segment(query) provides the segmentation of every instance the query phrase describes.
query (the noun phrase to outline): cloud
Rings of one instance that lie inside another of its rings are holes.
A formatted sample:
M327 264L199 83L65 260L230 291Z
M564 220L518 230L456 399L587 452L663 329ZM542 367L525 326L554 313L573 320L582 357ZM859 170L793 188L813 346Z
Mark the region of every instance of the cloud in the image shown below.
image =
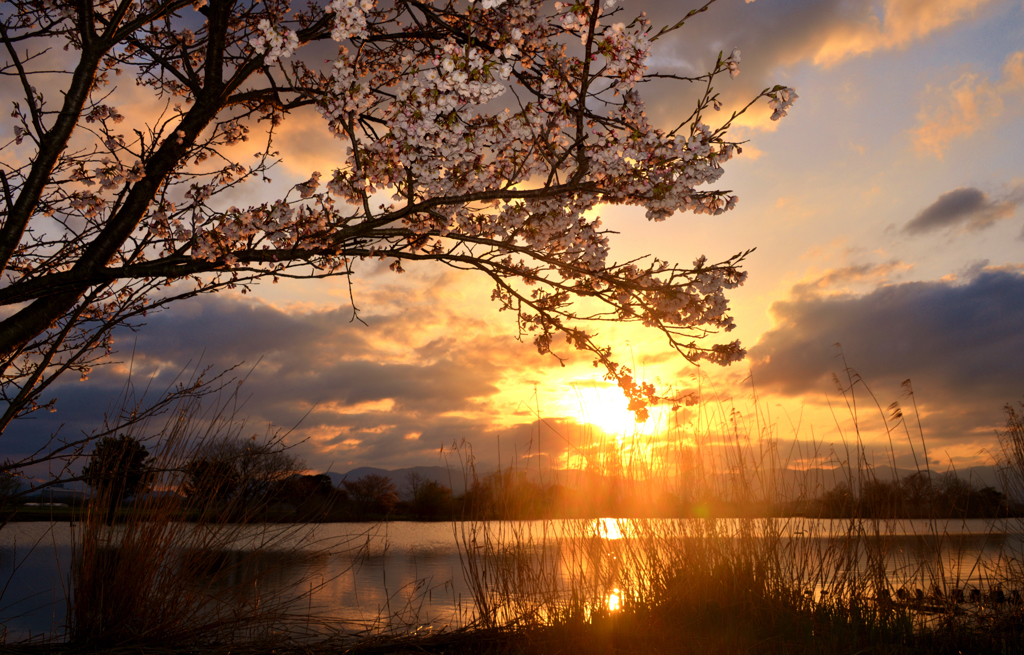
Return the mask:
M845 291L849 285L868 283L880 284L889 281L891 277L897 276L910 270L914 267L901 261L894 260L878 264L867 263L855 264L830 270L807 281L799 283L793 286L792 293L794 297L803 297L828 292L833 293Z
M869 54L881 50L902 48L935 32L975 16L982 7L991 4L991 0L887 0L886 2L860 3L861 10L844 21L835 23L824 36L813 56L814 64L828 67L852 57Z
M859 2L843 0L777 0L765 2L718 4L705 13L692 17L684 27L661 38L652 51L650 69L682 75L701 75L712 67L719 52L729 53L734 46L742 50L741 73L735 80L723 80L716 85L727 110L739 108L765 88L778 83L787 85L790 72L801 64L809 63L824 68L881 51L905 48L937 32L977 17L986 7L997 4L1000 0L878 0ZM668 84L660 86L651 85L644 90L653 117L667 121L677 113L680 106L688 106L698 90ZM733 125L772 131L780 124L769 120L770 112L766 103L759 103ZM679 18L678 4L665 2L647 8L655 29L676 23ZM706 114L705 120L712 123L728 118L728 112ZM798 101L793 111L799 114L802 101Z
M292 174L297 177L309 176L314 170L329 176L334 169L344 168L346 142L340 139L327 130L327 123L319 113L308 107L292 111L290 117L275 129L274 145L287 154L282 164Z
M961 285L953 281L913 282L883 286L866 295L825 296L806 294L772 305L777 324L750 349L751 371L760 388L791 396L829 391L833 373L841 373L844 365L834 344L840 344L844 359L871 384L898 390L901 380L912 378L918 401L932 417L928 422L937 442L975 439L991 442L992 429L1001 423L1000 407L1024 395L1021 354L1024 348L1024 276L1019 271L987 269Z
M941 159L951 143L968 137L983 127L989 127L1006 113L1007 104L1012 104L1016 109L1024 92L1024 50L1010 55L1004 64L1001 79L994 82L987 77L974 72L966 72L946 88L930 88L931 102L918 113L919 126L910 132L916 148L920 154L932 154Z
M197 297L151 315L137 333L121 329L114 335L121 365L97 367L86 384L64 378L51 391L58 399L56 414L44 413L17 423L4 433L3 455L17 456L38 448L55 432L67 438L90 433L102 424L105 414L116 414L129 363L136 388L149 387L152 401L184 371L186 376L197 366L219 371L243 363L235 372L244 379L234 411L246 421L245 437L281 428L290 431L289 441L311 469L340 471L362 465L397 466L437 463L439 446L465 440L473 444L482 467L497 461L497 435L502 434L502 446L526 453L531 417L514 417L504 410L502 394L523 374L537 375L557 361L537 355L533 346L516 342L512 335L459 309L463 304L450 300L459 293L442 275L429 290L366 286L360 297L373 309L360 314L369 326L351 322L349 307L302 311L280 309L263 302L226 294ZM151 425L151 432L163 425L159 420Z
M989 227L1000 220L1012 217L1018 207L1024 200L1024 185L1020 185L1003 200L996 201L980 190L972 187L962 187L943 194L933 203L924 209L913 219L904 226L902 231L911 234L920 234L959 226L968 231L976 231Z

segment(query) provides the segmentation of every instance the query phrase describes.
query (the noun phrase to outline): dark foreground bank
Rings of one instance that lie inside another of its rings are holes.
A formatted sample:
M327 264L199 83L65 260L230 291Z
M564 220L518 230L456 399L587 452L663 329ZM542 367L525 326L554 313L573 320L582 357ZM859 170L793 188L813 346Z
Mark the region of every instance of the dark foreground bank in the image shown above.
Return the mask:
M627 653L682 654L755 653L760 654L807 653L836 654L872 653L1004 654L1024 652L1024 616L1018 608L999 614L952 613L935 617L932 626L915 625L910 613L898 605L882 612L876 608L853 606L836 607L821 603L801 609L743 605L724 607L711 603L699 612L680 612L672 606L600 614L585 622L570 620L546 626L528 624L518 628L467 628L449 632L414 634L399 637L333 638L315 643L292 643L268 641L224 644L212 643L188 646L162 643L124 645L114 644L26 644L0 647L0 652L16 655L69 655L102 653L112 655L536 655Z

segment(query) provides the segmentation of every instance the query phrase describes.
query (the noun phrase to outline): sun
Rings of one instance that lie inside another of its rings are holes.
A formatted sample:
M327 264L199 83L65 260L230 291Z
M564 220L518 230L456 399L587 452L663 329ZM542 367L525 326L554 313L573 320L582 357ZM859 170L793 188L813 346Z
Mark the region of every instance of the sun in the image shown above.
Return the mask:
M572 410L578 423L592 426L607 434L621 438L653 433L659 420L654 415L643 422L637 422L635 416L628 408L628 402L620 390L613 387L601 387L574 385L575 399L575 406Z

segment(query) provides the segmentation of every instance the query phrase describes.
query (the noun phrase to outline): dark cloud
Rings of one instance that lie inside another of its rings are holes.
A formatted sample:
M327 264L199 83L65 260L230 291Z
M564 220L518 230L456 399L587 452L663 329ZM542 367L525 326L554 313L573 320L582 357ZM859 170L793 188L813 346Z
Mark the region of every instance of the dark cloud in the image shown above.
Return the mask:
M350 321L350 308L287 312L264 303L226 295L201 297L175 304L167 310L151 315L138 331L120 330L115 335L119 364L97 368L87 383L63 379L51 390L58 399L57 411L18 422L4 433L3 454L13 456L39 448L53 434L66 439L90 433L121 408L118 399L130 366L138 397L144 384L151 402L177 380L209 365L214 373L240 364L232 374L245 379L234 411L246 421L246 436L278 428L291 430L291 440L312 469L337 471L363 465L397 466L436 463L439 447L464 440L474 444L480 462L496 463L498 433L508 447L523 449L531 431L502 416L490 403L508 372L557 365L537 355L535 349L436 302L429 291L402 298L400 289L389 288L379 308L401 308L393 314L366 312L361 316L369 325ZM459 325L459 336L423 337L431 327ZM156 420L149 431L155 432L163 423Z
M976 231L989 227L999 220L1012 217L1017 207L1024 199L1024 189L1019 188L1002 201L993 201L988 195L976 188L964 187L943 194L932 204L923 210L912 220L904 226L903 231L909 234L919 234L959 226L969 231Z
M960 188L941 195L933 204L923 210L911 221L904 227L904 231L911 233L918 233L951 226L970 220L972 216L989 208L991 204L986 195L981 191L975 188Z
M742 50L741 73L734 81L723 75L714 85L725 106L723 112L705 114L704 121L713 124L726 121L730 110L742 107L762 90L775 84L788 85L799 66L832 67L853 59L908 46L932 34L956 26L990 9L974 0L954 0L942 3L913 0L883 0L852 2L848 0L720 0L704 12L691 17L683 27L660 38L653 47L650 69L685 76L703 75L714 65L719 51L728 55L734 47ZM703 90L703 84L686 88L677 84L647 85L643 91L651 115L659 124L678 124L680 107L691 107L691 99ZM652 20L654 30L675 24L686 12L678 2L656 2L643 7ZM770 112L764 102L751 109L742 125L767 125ZM810 102L812 89L795 88L805 98L792 109L798 115L803 102ZM624 10L619 20L635 11L629 3L620 3ZM838 98L818 98L818 102L835 102Z
M651 70L682 75L701 75L713 67L720 51L727 57L734 47L741 50L740 76L733 80L724 75L715 86L725 104L723 112L706 114L705 121L721 122L728 118L728 110L741 107L765 88L777 84L787 84L785 70L806 62L815 62L824 66L861 53L844 49L843 43L848 41L871 42L862 33L878 29L877 8L868 2L849 2L845 0L760 0L750 3L739 0L728 0L713 4L707 12L691 17L683 27L659 39L652 50ZM644 94L653 115L660 120L678 119L682 92L683 106L688 106L688 96L703 91L703 85L695 85L688 94L676 84L644 88ZM663 26L675 24L684 13L677 3L661 2L645 7L656 31ZM765 102L751 110L765 123L770 112ZM887 46L880 42L867 49ZM793 111L799 111L799 100Z
M691 17L683 27L659 39L653 48L650 70L687 76L702 75L713 67L720 51L727 57L734 47L741 50L740 74L735 80L725 76L715 85L725 104L725 110L704 117L707 121L726 120L728 110L745 104L767 86L786 81L777 77L778 68L789 66L811 57L834 25L855 20L849 3L838 0L821 0L810 2L775 0L747 4L739 0L715 3L707 12ZM688 89L675 83L645 86L643 93L653 115L660 120L678 119L681 103L685 108L704 89L701 84ZM677 22L683 14L677 3L652 3L645 8L655 31ZM627 14L631 7L626 3L624 10Z
M1024 275L1012 271L986 270L964 285L950 282L916 282L884 286L867 295L815 296L806 294L772 306L778 324L750 349L751 370L758 385L789 395L829 391L833 374L842 374L845 361L869 383L898 393L901 380L911 378L918 401L933 414L930 424L938 438L960 439L969 433L991 441L992 427L1001 421L1000 407L1024 394Z

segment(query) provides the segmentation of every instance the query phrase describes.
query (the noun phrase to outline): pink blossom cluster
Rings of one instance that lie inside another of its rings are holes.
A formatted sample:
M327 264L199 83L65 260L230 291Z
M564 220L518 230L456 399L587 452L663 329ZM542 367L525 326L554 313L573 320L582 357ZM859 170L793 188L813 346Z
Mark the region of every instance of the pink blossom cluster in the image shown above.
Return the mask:
M224 145L232 145L236 143L243 142L248 140L248 127L236 120L230 120L223 124L220 129Z
M329 130L345 139L346 133L345 125L347 119L361 112L369 110L374 104L376 100L349 56L347 48L342 46L332 68L329 86L322 95L317 108L328 121Z
M264 54L264 62L271 65L282 59L290 58L300 44L296 32L287 28L275 26L267 19L262 19L258 25L258 33L251 38L250 45L257 53Z
M702 122L694 124L689 139L667 133L650 125L637 95L628 93L623 107L612 114L612 118L621 118L623 123L633 125L632 129L608 129L596 131L595 147L591 156L595 166L595 175L609 183L614 192L608 194L608 200L646 205L648 220L662 221L678 211L691 211L695 213L719 214L733 208L737 201L735 196L724 198L718 195L697 193L696 187L716 182L724 172L722 165L736 154L736 146L725 143L716 144L711 128Z
M84 116L87 123L98 122L109 120L115 123L120 123L124 120L124 116L119 113L116 108L103 104L96 106Z
M627 31L623 23L615 23L605 32L603 37L598 43L599 50L608 60L603 74L610 78L620 78L619 88L629 89L642 79L647 69L646 64L650 42L648 36L648 22L639 20L636 29Z
M91 219L99 216L107 204L106 200L99 196L88 191L78 191L71 194L70 207L79 212L87 219Z
M222 259L234 259L232 252L240 242L265 232L275 246L284 247L293 245L293 241L284 230L293 223L295 212L287 203L280 201L269 207L265 206L243 210L232 207L218 218L216 222L197 232L193 249L193 258L215 261Z
M328 13L333 13L335 17L331 34L332 39L339 42L355 37L363 37L367 36L366 27L366 13L372 10L375 5L375 0L332 0L325 10Z
M795 91L791 88L783 86L779 86L768 94L770 98L769 104L769 108L773 109L773 113L771 116L771 120L775 121L787 115L787 111L799 97Z
M481 6L485 10L487 10L499 7L504 4L508 0L482 0ZM469 0L470 4L474 4L476 0Z
M567 32L584 32L581 40L584 45L586 44L586 32L590 19L591 7L581 2L571 3L554 2L554 8L561 27Z
M657 266L620 268L609 264L609 240L593 210L603 203L644 205L649 220L662 221L679 211L718 215L735 207L737 196L702 189L718 182L738 148L704 122L694 122L686 132L667 132L650 124L635 85L644 78L650 39L647 19L601 27L599 17L616 4L556 3L556 14L546 24L533 3L484 3L482 9L501 8L503 15L490 24L482 17L472 45L453 39L440 39L431 50L395 48L375 60L342 44L319 96L318 108L334 134L347 144L345 165L334 170L321 188L319 172L295 187L298 206L280 202L267 209L232 210L210 228L197 231L192 256L209 260L230 255L237 243L263 242L275 248L318 245L330 234L330 221L371 220L359 210L376 193L387 191L393 204L381 205L381 212L398 211L427 199L473 197L552 175L552 161L562 161L565 177L580 169L588 190L475 204L457 201L437 203L428 211L405 212L400 224L411 233L409 250L425 252L462 239L484 239L505 253L502 265L528 285L564 278L611 295L623 316L632 315L649 325L732 327L724 292L742 283L746 276L733 266L705 266L701 258L681 286L680 270L662 263ZM603 120L588 119L580 142L578 103L584 62L556 44L555 34L574 33L606 59L598 74L620 99ZM377 6L368 0L334 0L326 11L334 14L332 37L341 42L366 36L367 16ZM488 104L505 94L517 70L529 80L536 98L516 111L487 112ZM361 137L356 125L361 116L373 114L387 126L371 139ZM781 87L770 96L775 110L784 112L796 95ZM733 78L739 73L739 49L720 62ZM721 360L743 356L737 345L707 354ZM341 218L336 203L353 208L347 218ZM394 246L370 246L370 252L387 252ZM538 330L547 333L542 320L537 319Z
M140 180L145 176L141 161L137 162L131 169L126 168L119 162L105 157L101 160L103 164L95 169L95 179L103 190L113 190L122 188L126 184L131 184Z
M712 265L702 256L688 266L652 259L616 263L600 210L611 205L642 207L650 221L663 221L682 211L715 216L736 207L737 197L716 187L739 146L725 137L734 117L717 127L702 111L718 104L710 82L739 74L740 50L720 57L690 119L673 128L651 124L641 96L653 37L646 17L615 23L616 0L547 0L473 0L469 3L356 0L327 0L302 4L282 0L232 5L226 20L213 20L228 5L166 13L152 0L142 0L124 15L149 15L129 40L104 54L83 101L75 136L93 139L88 148L58 159L41 209L85 243L130 205L136 209L114 261L148 281L155 269L168 279L185 274L206 290L296 267L312 267L317 275L349 274L362 258L384 259L399 273L410 260L430 259L486 272L496 284L494 299L516 314L518 328L544 352L553 352L555 335L593 353L640 408L653 392L633 379L588 332L589 319L635 320L662 331L686 357L726 363L744 355L737 342L707 348L696 341L709 332L732 330L726 292L744 282L739 257ZM239 197L242 181L268 177L277 156L272 143L277 125L313 104L337 142L337 166L327 175L315 170L283 185L289 192L269 202L237 207L222 199ZM169 107L161 119L115 133L113 126L125 121L104 89L124 69ZM47 0L17 1L24 23L63 20ZM785 115L798 96L786 86L764 91L775 120ZM241 159L231 146L263 133L269 135L254 159ZM16 114L15 139L39 138L26 109ZM225 43L217 83L210 85L209 43ZM106 13L119 5L92 4ZM212 41L213 29L222 29L222 41ZM308 43L308 57L294 56Z
M722 63L725 64L732 78L736 78L740 74L739 63L741 59L741 53L739 49L734 48L729 57L725 59Z

